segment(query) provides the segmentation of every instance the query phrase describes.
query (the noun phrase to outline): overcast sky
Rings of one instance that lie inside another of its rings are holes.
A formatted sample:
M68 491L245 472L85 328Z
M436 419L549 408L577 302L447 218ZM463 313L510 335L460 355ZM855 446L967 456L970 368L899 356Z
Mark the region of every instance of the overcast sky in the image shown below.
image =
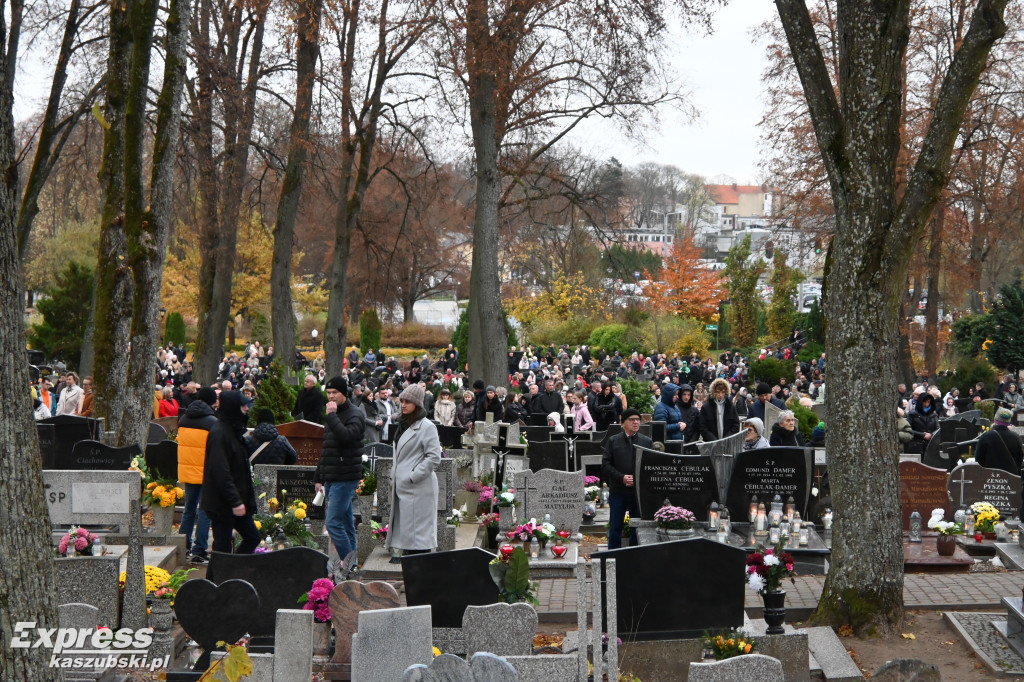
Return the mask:
M600 157L614 156L626 166L648 161L675 165L685 171L699 174L710 180L719 175L728 175L741 184L758 184L762 181L757 168L759 156L757 125L763 113L763 90L760 79L764 63L764 45L760 37L752 35L750 30L776 14L775 5L769 0L731 0L728 6L718 11L714 21L714 33L709 36L693 36L677 31L669 42L678 46L672 59L677 72L692 93L692 102L701 112L698 122L686 124L672 111L663 117L660 130L649 132L645 148L625 139L602 121L589 125L574 142L592 155ZM603 144L595 146L592 140L602 140Z

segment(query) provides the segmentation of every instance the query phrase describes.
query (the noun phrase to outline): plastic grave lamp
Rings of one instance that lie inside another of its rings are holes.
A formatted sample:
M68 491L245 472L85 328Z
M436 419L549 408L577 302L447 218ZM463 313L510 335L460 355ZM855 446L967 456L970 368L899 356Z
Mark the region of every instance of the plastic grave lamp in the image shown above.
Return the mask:
M499 549L501 556L506 559L511 556L515 549L515 547L509 544L503 544Z

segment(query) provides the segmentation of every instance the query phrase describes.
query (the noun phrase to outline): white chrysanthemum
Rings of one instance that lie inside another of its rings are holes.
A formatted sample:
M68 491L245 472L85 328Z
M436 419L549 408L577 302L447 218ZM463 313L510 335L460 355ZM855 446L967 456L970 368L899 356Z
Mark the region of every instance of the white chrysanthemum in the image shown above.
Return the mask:
M368 455L364 454L362 456L362 461L364 462L368 462L369 460L369 459Z
M748 584L755 592L760 592L764 589L766 584L764 580L760 575L755 572L748 576Z
M763 561L766 566L776 566L780 564L780 560L775 555L771 554L766 554Z

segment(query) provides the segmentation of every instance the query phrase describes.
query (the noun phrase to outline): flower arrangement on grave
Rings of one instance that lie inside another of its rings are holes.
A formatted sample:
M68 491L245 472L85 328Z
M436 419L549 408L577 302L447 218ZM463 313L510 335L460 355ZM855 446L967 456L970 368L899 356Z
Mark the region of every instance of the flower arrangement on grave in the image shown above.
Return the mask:
M355 494L362 496L373 495L377 489L377 480L374 472L368 468L364 467L363 477L360 481Z
M329 623L331 620L331 613L328 601L331 593L335 586L333 581L328 578L321 578L314 581L310 589L298 598L297 603L303 604L303 609L313 611L315 621L322 623Z
M389 531L389 524L382 525L374 521L371 521L371 534L374 539L380 541L384 541Z
M941 508L937 508L932 511L932 515L928 523L928 527L941 535L948 536L963 534L964 530L962 524L954 522L948 522L944 520L945 511Z
M59 556L63 557L67 556L69 546L73 547L77 555L93 556L93 544L99 537L95 534L90 532L84 528L78 527L71 527L69 531L59 540L58 551Z
M167 571L158 567L149 565L145 565L144 570L146 594L154 593L162 585L170 580L171 576ZM122 571L119 577L119 587L123 590L126 583L126 572Z
M737 656L754 653L757 644L752 640L741 630L732 629L726 632L713 635L705 631L703 642L704 651L711 652L715 660L723 660Z
M600 492L600 487L596 485L592 485L588 486L585 486L584 490L585 492L586 500L593 502L597 502Z
M465 491L479 494L483 492L484 486L480 481L474 480L468 480L463 483L462 487Z
M589 476L584 476L584 486L598 485L600 482L600 478L597 476L587 475Z
M486 513L480 516L480 524L478 525L488 528L498 528L499 513L493 512L491 513Z
M493 499L494 495L492 487L481 483L480 486L479 496L477 506L477 515L486 514L491 508L494 501ZM474 482L466 482L470 484Z
M518 525L505 533L507 539L511 541L519 540L520 541L527 542L533 536L535 525L535 520L531 519L528 523Z
M625 514L622 529L622 537L629 537L631 531L630 524L630 515L628 511Z
M654 519L660 528L669 529L686 530L692 528L696 518L692 512L683 508L669 505L665 505L654 513Z
M503 508L518 506L519 502L515 497L514 489L509 489L498 494L495 502L498 507Z
M755 591L761 594L780 590L782 579L794 576L794 557L783 549L785 537L772 548L765 549L762 545L758 545L757 550L747 557L746 564L747 583Z
M458 527L459 526L467 511L465 505L459 509L455 509L451 510L451 513L446 520L446 524Z
M549 523L534 524L533 535L535 538L536 536L543 549L546 543L556 537L556 529L554 525ZM532 518L531 521L535 521Z
M129 470L140 471L142 475L143 493L141 497L141 504L148 507L171 507L184 497L184 490L177 485L176 477L166 478L159 478L151 472L142 456L136 456L132 461Z
M319 546L316 542L315 537L306 526L304 521L307 516L307 504L300 500L294 500L285 510L268 513L258 513L254 515L254 523L261 534L276 538L282 531L292 546L305 546L315 548ZM273 498L267 503L271 510L280 509L281 505L277 499Z
M153 598L172 600L172 604L178 590L188 579L188 574L198 569L192 568L180 569L171 574L169 578L161 583L153 593Z
M995 525L999 521L1001 516L998 510L991 504L987 502L977 502L971 505L971 508L975 514L975 531L985 533L994 533Z
M505 545L499 553L496 558L490 562L488 567L491 576L498 589L499 595L499 601L506 603L516 603L525 601L537 606L539 602L533 591L537 584L530 581L529 572L529 559L522 547L516 547L510 551L506 551L509 546Z

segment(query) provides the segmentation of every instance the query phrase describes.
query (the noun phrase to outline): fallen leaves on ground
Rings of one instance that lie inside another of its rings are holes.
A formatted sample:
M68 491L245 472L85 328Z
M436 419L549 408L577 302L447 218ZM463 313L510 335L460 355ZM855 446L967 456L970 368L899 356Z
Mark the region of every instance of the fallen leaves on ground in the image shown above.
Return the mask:
M843 637L852 637L854 634L852 627L847 624L841 626L838 630L838 636Z
M539 634L534 636L532 643L534 648L549 647L561 648L565 636L552 634Z
M912 633L901 633L901 636L903 639L914 640L916 639L916 636Z

